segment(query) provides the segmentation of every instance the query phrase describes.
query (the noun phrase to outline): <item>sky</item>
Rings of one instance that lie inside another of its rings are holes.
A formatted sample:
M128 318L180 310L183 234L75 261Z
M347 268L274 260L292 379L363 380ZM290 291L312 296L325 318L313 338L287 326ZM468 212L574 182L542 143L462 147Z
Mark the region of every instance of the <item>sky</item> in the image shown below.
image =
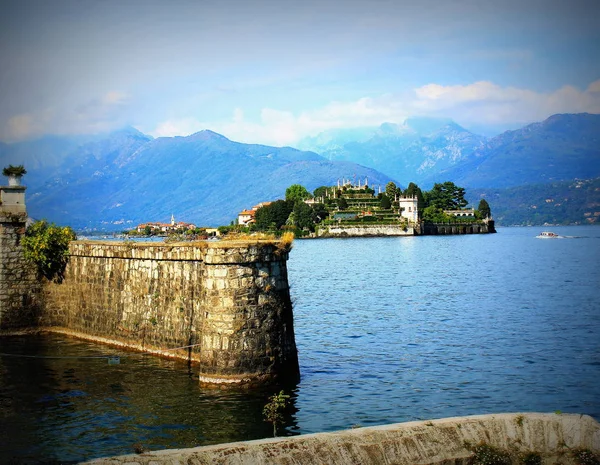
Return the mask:
M0 140L9 143L50 134L63 135L103 133L129 126L156 137L186 135L208 128L236 141L284 146L329 129L371 126L386 122L401 123L409 116L448 117L474 132L492 135L561 113L600 113L600 0L477 0L207 0L3 0L0 10Z

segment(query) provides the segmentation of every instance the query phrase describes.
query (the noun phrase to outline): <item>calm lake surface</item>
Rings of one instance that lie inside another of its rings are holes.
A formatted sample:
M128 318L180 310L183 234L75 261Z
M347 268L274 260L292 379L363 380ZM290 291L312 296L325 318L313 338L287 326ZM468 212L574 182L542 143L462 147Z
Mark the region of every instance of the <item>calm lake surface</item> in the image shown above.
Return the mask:
M483 235L356 239L296 240L288 264L302 379L292 392L294 410L281 434L301 434L404 421L488 413L526 411L586 413L600 420L600 227L499 228L496 235ZM101 456L132 453L135 443L150 449L185 447L271 436L272 428L262 420L262 408L271 391L233 392L201 389L193 366L53 335L0 338L0 463L75 462ZM547 228L569 238L537 240L535 235ZM120 355L120 364L108 364L107 356Z

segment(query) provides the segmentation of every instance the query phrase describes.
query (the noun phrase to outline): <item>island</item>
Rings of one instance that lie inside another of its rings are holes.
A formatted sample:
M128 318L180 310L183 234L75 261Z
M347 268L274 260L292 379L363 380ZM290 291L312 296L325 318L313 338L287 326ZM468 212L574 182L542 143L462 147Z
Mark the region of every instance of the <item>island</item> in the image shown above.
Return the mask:
M285 199L263 202L242 211L230 226L219 228L221 234L267 232L277 235L288 231L300 238L434 235L496 233L489 203L482 197L477 208L468 207L464 188L456 186L453 182L436 183L430 191L423 192L416 184L411 183L403 190L391 181L384 188L380 186L376 189L368 185L368 179L355 181L342 179L332 186L322 186L314 190L312 194L302 185L294 184L286 189Z

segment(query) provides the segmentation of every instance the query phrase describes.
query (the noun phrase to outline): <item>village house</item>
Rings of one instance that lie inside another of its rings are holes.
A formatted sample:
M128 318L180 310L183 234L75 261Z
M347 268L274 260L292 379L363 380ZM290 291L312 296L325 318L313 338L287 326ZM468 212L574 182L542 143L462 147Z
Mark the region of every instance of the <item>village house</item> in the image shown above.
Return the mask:
M170 223L150 222L143 223L138 225L136 229L138 233L145 233L148 226L151 232L158 233L166 233L183 229L196 229L196 226L194 224L183 222L176 222L173 214Z
M247 226L255 222L255 214L258 209L264 206L269 206L272 202L262 202L252 207L250 210L244 210L238 214L238 224L243 226Z

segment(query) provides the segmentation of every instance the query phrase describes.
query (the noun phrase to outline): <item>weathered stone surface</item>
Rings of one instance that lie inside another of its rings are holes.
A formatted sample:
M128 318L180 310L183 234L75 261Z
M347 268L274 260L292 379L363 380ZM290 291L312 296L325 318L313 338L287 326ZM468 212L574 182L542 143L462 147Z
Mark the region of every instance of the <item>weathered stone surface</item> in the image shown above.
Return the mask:
M25 230L26 212L11 212L5 204L0 207L0 331L25 327L37 324L38 317L41 307L40 296L41 286L37 278L37 273L35 267L24 260L21 239Z
M324 237L342 237L346 236L353 237L360 237L371 236L375 237L382 236L411 236L415 235L414 227L406 227L402 225L367 225L359 225L329 226L328 228L320 229L319 228L318 235Z
M486 415L404 423L334 432L224 444L186 449L156 451L135 455L96 459L86 463L95 465L148 464L233 464L240 465L269 464L336 465L359 464L366 465L393 464L404 465L467 464L472 453L465 445L483 443L517 452L536 452L540 454L543 464L576 464L570 451L581 448L600 453L600 424L591 417L583 415L524 413Z
M19 239L15 228L3 223L5 234L0 237L0 244L11 243L2 249L0 270L10 270L12 278L8 280L6 272L1 276L0 285L8 287L6 292L0 291L0 302L4 305L1 315L0 328L36 325L76 336L171 357L187 359L198 363L201 381L211 384L226 383L261 383L284 379L295 381L300 377L293 328L293 317L286 270L287 251L270 242L192 243L166 244L77 241L70 244L70 258L62 284L45 282L42 288L35 279L25 282L23 275L25 267L20 249L13 243ZM32 283L36 286L43 305L39 306L35 322L28 318L20 297ZM12 312L9 305L16 302L19 312ZM10 263L11 253L16 257L15 266Z

